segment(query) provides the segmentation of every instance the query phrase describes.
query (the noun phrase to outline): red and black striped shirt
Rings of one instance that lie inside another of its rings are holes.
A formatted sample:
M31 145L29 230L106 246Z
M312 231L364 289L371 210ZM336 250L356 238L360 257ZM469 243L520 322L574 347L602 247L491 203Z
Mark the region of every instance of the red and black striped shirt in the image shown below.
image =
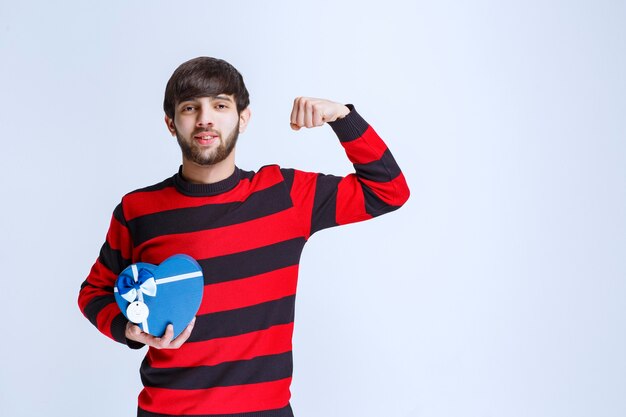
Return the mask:
M109 230L99 256L81 288L78 301L83 314L103 333L114 340L136 348L141 346L125 338L126 321L114 300L113 285L119 273L131 263L142 262L158 264L173 254L185 253L197 260L202 267L205 279L204 296L191 337L177 350L149 349L140 370L144 388L139 397L139 416L152 417L171 415L250 417L292 417L289 401L292 372L292 339L296 288L300 255L308 237L321 229L364 220L395 210L407 200L409 192L404 176L383 141L351 106L351 112L343 119L330 123L355 168L355 173L342 177L282 168L272 164L252 173L236 168L232 176L216 184L192 184L184 180L180 172L161 183L126 194L114 211Z

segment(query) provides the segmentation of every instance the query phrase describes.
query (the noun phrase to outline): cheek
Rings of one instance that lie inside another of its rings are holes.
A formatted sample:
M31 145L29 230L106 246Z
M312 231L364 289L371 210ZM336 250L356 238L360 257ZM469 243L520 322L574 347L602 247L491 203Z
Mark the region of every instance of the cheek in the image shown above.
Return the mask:
M194 131L195 127L194 122L188 118L181 118L176 120L176 122L171 124L171 128L170 130L174 134L177 132L184 135L188 134Z
M231 132L236 130L240 129L241 125L239 116L234 118L229 120L229 129Z

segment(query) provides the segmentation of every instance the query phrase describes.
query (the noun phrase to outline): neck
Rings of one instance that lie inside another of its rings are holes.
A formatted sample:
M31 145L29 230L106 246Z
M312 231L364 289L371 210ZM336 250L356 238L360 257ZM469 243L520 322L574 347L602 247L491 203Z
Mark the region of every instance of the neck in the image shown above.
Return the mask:
M230 152L232 153L224 160L216 164L206 166L197 164L183 157L182 172L183 176L188 182L198 184L212 184L223 180L231 176L235 169L234 152Z

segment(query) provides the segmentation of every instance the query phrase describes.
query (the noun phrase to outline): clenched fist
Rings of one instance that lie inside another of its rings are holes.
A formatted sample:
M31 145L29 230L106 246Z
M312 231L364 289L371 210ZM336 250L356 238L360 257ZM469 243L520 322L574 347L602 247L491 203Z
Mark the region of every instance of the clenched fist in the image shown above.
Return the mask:
M294 101L293 109L292 109L290 122L292 130L298 130L303 127L311 128L312 127L320 126L327 122L332 122L345 116L350 112L349 108L342 104L323 99L307 97L297 97Z

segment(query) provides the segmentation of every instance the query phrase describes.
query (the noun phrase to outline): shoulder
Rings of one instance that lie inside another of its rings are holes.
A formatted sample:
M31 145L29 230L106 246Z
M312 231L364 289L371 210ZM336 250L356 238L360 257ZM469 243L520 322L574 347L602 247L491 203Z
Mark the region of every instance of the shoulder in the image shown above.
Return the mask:
M151 201L159 200L165 198L175 189L174 180L174 176L173 176L154 184L136 189L127 193L123 196L119 205L118 209L122 211L126 219L136 217L134 212L138 209L142 211L141 207L143 207Z
M241 179L246 180L253 182L265 181L273 179L276 181L285 180L286 177L292 177L295 170L293 169L280 167L278 164L269 164L261 167L256 171L249 171L241 170Z
M167 188L174 186L174 177L172 176L158 183L143 187L136 189L125 194L124 198L130 196L134 194L161 191Z
M274 186L284 186L287 190L291 190L295 178L308 174L315 175L311 173L306 173L297 169L289 168L284 168L277 164L264 165L256 171L242 171L241 179L249 183L252 189L263 189Z

